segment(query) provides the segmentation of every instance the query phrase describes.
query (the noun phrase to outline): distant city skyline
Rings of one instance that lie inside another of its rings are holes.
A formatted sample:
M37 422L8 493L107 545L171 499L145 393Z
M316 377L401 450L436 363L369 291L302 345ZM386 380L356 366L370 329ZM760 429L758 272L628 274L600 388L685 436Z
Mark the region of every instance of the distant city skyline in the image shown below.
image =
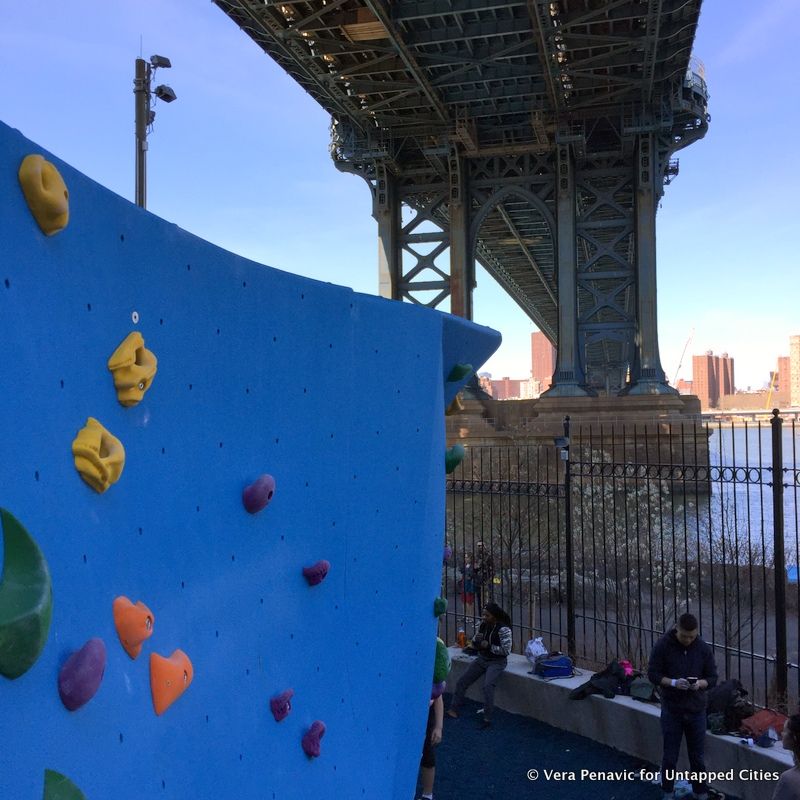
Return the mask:
M736 382L736 355L725 351L719 354L710 349L704 353L684 353L682 362L692 366L672 384L680 393L698 395L704 409L718 407L723 398L737 393L767 391L786 404L800 407L800 334L788 336L784 352L774 357L773 365L768 367L768 379L763 386L742 386ZM496 399L536 398L549 387L550 383L547 373L555 368L555 352L542 332L533 332L530 337L530 362L527 368L523 365L509 373L496 374L485 367L479 371L484 378L482 384Z

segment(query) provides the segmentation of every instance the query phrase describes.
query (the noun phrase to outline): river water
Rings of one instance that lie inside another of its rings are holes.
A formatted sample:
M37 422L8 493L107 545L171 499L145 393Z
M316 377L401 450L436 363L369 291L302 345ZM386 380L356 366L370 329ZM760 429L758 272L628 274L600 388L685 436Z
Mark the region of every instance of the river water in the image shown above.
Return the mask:
M712 487L711 508L712 518L724 513L724 508L735 509L739 521L747 524L751 537L764 535L767 541L772 541L775 519L773 489L773 432L770 424L741 426L709 426L709 461L717 478ZM784 534L787 552L797 553L800 531L800 424L784 423L781 438L782 458L780 480L783 485L783 504Z

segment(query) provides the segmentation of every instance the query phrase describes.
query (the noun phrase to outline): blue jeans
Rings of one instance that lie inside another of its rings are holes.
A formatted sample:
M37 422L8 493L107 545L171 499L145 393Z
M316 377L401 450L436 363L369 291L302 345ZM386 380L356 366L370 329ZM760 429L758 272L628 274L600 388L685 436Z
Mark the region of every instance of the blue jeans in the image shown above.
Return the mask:
M677 766L682 738L685 734L691 773L706 772L704 757L704 746L706 731L706 710L698 712L675 712L662 705L661 716L661 725L663 736L663 755L661 769L661 784L663 792L672 792L674 787L674 772ZM697 795L707 793L709 788L703 780L691 780L693 793Z

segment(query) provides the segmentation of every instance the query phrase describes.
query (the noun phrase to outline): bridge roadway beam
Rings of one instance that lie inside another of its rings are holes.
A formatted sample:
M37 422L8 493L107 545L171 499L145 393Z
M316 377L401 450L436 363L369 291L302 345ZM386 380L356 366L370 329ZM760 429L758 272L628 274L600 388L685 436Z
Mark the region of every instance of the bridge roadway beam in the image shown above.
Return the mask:
M566 143L557 146L556 181L557 267L558 297L558 337L556 366L551 386L543 395L551 397L585 396L589 394L584 386L584 375L580 360L578 347L577 270L575 173L570 146Z
M398 198L397 186L395 177L385 166L378 164L373 201L373 215L378 224L378 256L379 278L379 296L389 299L401 300L401 279L402 255L400 239L401 221L401 204Z
M635 224L636 286L638 333L630 386L625 393L633 395L677 395L677 390L667 384L666 377L660 361L657 327L656 253L656 215L658 200L662 191L661 172L658 168L659 154L654 134L640 134L636 156L635 197Z
M454 146L449 157L450 179L449 213L450 221L449 237L450 253L450 283L451 313L458 316L471 320L473 315L474 258L470 236L470 223L469 212L470 208L466 166L464 160Z

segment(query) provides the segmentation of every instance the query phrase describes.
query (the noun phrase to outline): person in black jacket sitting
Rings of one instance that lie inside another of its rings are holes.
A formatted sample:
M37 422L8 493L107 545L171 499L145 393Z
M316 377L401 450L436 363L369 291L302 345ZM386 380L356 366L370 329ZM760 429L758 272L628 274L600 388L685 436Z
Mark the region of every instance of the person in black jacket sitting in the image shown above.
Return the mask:
M665 798L673 798L675 774L682 738L686 737L693 794L700 800L720 795L709 788L699 773L705 773L704 750L706 723L707 690L717 684L717 669L711 647L699 637L698 622L693 614L685 613L679 618L677 626L661 637L653 649L648 666L648 678L655 685L661 687L662 700L661 725L663 736L663 754L661 772L661 783Z
M483 612L481 625L472 640L472 645L478 652L478 656L457 682L451 706L447 713L449 717L457 718L466 692L470 685L484 675L483 689L484 699L483 716L481 720L481 727L486 728L490 726L494 702L494 691L500 676L507 666L507 657L512 648L511 620L504 610L494 602L488 602Z

